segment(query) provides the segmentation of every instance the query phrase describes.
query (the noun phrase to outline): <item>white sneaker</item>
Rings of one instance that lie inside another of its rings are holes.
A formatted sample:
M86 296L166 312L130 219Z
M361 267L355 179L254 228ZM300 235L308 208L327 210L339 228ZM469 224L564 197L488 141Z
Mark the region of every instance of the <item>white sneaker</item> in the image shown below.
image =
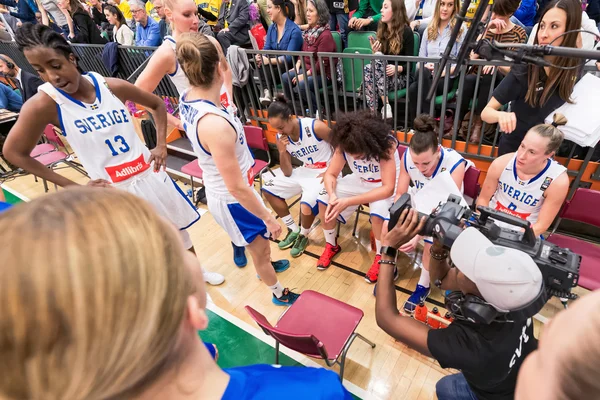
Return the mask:
M264 106L267 107L271 104L272 100L272 98L269 90L268 89L264 89L263 95L264 96L259 98L260 103Z
M213 272L205 272L203 273L204 281L213 286L219 285L223 283L225 279L223 275Z
M393 114L391 105L389 103L385 103L387 104L381 109L382 119L391 119L393 118Z

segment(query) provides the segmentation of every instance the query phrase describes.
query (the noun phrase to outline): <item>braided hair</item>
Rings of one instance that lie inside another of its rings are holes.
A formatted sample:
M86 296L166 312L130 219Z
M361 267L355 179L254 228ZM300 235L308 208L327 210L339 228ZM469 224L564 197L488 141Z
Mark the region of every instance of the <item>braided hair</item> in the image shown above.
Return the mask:
M53 49L58 52L61 53L68 59L71 54L77 59L77 57L73 49L63 36L56 32L51 28L42 24L25 23L16 31L15 38L18 47L21 52L36 47L45 47Z

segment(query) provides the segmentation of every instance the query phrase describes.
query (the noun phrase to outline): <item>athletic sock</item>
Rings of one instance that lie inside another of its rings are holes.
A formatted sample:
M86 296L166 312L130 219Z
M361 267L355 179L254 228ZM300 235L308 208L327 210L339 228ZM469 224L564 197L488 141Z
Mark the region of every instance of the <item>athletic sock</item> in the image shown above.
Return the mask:
M282 220L289 229L294 232L297 232L299 228L298 227L293 218L289 213L288 215L281 217Z
M331 229L329 230L323 229L323 231L325 235L326 242L335 247L337 245L336 240L336 229Z
M308 236L310 232L310 228L305 228L301 226L300 229L300 234L306 237Z
M376 239L375 238L376 248L376 254L381 254L381 241Z
M269 287L274 295L278 298L280 298L283 294L284 287L281 285L279 281L277 281L275 285Z
M430 287L430 275L429 271L425 270L426 269L422 268L420 278L418 284L424 287Z

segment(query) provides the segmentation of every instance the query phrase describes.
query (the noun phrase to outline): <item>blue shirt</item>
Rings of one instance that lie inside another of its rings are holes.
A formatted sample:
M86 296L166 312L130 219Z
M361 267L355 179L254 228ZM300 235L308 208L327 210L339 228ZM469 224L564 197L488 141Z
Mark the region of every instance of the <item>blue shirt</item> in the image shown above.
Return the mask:
M162 42L162 38L160 32L160 26L152 17L148 16L146 25L144 28L138 21L136 31L136 46L140 46L155 47L160 46Z
M440 35L439 32L436 40L429 40L428 35L428 29L425 29L424 36L419 52L419 57L440 57L445 50L449 41L452 31L451 25L449 22ZM463 27L451 51L451 57L456 57L465 37L466 31L466 27Z
M515 11L514 15L524 26L529 27L535 24L534 18L535 19L537 9L537 4L536 0L522 0L519 8Z
M352 400L352 396L342 385L337 374L327 369L306 367L280 367L268 365L253 365L244 367L233 368L223 370L230 375L229 383L221 400L256 400L285 398L287 400Z
M0 83L0 109L6 109L15 112L19 112L23 104L22 98L17 92L7 85Z
M273 23L268 29L265 41L264 50L298 51L301 51L303 42L302 32L301 31L297 24L288 18L286 21L283 34L279 42L277 41L278 37L277 24ZM286 59L288 68L293 68L292 56L287 56Z

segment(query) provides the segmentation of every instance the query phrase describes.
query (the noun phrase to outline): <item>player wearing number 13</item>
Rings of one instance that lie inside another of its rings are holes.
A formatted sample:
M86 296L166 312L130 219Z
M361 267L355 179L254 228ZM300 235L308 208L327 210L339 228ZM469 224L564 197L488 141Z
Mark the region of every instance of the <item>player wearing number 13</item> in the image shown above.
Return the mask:
M23 107L20 117L10 133L5 146L6 157L16 165L33 174L61 186L76 185L73 181L47 168L30 155L47 124L60 126L65 137L92 179L89 184L96 186L112 186L140 196L151 203L159 213L179 228L187 248L192 249L192 243L185 229L199 219L199 214L190 202L164 171L166 164L166 109L161 99L122 80L105 78L95 73L81 74L77 66L77 60L70 46L60 35L43 25L24 24L17 32L16 42L30 63L46 82L39 90ZM136 134L131 116L123 103L126 99L141 104L149 109L156 121L158 141L157 147L150 152Z

